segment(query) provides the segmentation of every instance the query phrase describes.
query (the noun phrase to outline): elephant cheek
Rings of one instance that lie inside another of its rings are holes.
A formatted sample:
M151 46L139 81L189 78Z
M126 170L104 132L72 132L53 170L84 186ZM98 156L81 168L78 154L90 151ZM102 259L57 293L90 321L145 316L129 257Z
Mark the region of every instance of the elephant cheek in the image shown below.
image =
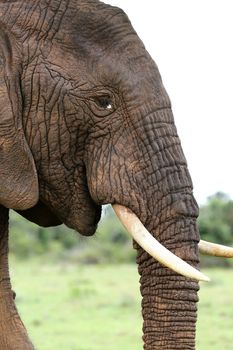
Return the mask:
M96 167L92 167L92 169L88 168L87 174L88 188L90 195L91 199L98 205L102 205L111 203L112 199L113 189L111 185L111 175L110 173L107 177L106 165L102 164L102 160L99 160L98 164Z
M94 234L97 228L98 223L101 217L101 206L96 203L92 198L88 189L86 176L84 175L84 171L81 172L77 169L74 175L74 187L72 188L71 197L69 197L69 202L67 203L68 211L65 217L63 217L63 222L69 227L77 231L81 234L85 236L90 236Z

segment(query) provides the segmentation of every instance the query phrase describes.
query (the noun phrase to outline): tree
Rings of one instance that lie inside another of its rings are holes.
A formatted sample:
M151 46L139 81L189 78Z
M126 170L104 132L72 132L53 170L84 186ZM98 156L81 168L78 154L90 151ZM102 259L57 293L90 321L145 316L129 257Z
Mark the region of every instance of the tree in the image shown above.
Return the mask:
M200 232L202 238L207 240L223 244L231 245L233 242L233 202L226 193L218 192L214 195L209 197L205 205L201 206L200 211L200 215L198 221L199 228Z

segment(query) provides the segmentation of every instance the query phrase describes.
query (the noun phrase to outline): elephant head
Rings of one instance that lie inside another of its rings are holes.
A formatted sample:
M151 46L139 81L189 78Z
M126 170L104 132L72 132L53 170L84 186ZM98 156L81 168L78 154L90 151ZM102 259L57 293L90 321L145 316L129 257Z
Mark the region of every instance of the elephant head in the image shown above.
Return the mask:
M41 225L48 226L63 223L84 235L94 235L101 213L101 205L112 204L121 217L128 213L131 217L135 215L151 234L145 244L151 246L159 241L173 253L194 267L199 267L198 248L199 236L196 222L198 207L193 195L192 183L174 122L170 100L165 90L157 67L134 30L124 11L96 0L26 1L0 1L1 28L0 145L0 203L7 208L18 210L23 216ZM141 247L141 238L137 239L133 228L139 271L141 276L142 310L144 321L144 346L145 350L170 349L195 349L195 337L196 308L198 285L196 279L206 278L190 266L192 280L178 274L181 260L176 261L178 267L172 267L175 271L163 266L166 262L158 257L163 264L157 261ZM135 229L134 221L129 225Z

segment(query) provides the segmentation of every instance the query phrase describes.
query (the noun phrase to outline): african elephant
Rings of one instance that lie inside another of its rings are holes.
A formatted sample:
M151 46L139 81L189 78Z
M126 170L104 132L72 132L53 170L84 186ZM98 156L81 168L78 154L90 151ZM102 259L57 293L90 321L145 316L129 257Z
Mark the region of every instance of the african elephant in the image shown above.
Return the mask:
M192 192L192 183L175 126L169 98L165 90L157 67L145 49L122 9L107 5L97 0L0 0L0 211L0 294L0 323L1 327L0 350L29 350L34 349L16 309L8 269L8 209L17 210L21 215L41 226L51 226L63 223L84 235L94 235L99 220L102 204L112 204L126 226L132 231L139 269L141 286L144 341L144 350L195 349L195 328L198 279L208 279L196 269L199 263L198 252L199 236L196 223L198 208ZM158 242L157 238L163 244L157 253ZM193 266L183 263L181 258Z

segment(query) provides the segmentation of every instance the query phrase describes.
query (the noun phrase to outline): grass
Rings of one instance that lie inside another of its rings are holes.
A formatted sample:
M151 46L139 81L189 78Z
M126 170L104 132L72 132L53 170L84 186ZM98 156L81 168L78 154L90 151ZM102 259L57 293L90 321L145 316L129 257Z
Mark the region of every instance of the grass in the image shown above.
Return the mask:
M232 268L230 269L208 269L206 272L211 279L211 283L206 284L202 284L199 294L200 301L199 306L197 336L197 350L232 350L233 336L232 327L233 329L233 277Z
M13 262L14 287L17 294L17 304L21 315L38 350L68 349L73 350L109 350L130 349L141 350L141 319L139 303L138 278L135 265L105 266L82 266L67 264L40 264L29 260L28 263Z
M124 349L142 350L141 331L140 297L138 285L138 277L136 265L92 266L83 266L61 263L47 263L32 259L24 262L12 259L11 263L14 289L17 293L17 304L21 315L38 350L68 349L73 350L115 350ZM200 293L199 316L197 338L197 350L232 350L233 335L232 331L233 323L233 285L232 270L211 269L204 272L214 281L209 284L202 284Z

